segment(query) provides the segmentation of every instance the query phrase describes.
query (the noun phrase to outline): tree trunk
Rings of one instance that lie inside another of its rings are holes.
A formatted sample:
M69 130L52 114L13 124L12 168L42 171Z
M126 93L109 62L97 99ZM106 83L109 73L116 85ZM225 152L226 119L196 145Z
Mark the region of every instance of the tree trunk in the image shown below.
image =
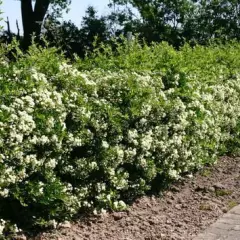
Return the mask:
M33 13L32 4L31 0L21 0L21 7L22 19L24 35L24 43L23 41L24 48L26 48L30 45L31 41L31 34L33 33L32 28L33 30Z
M37 38L38 41L41 32L41 29L45 15L46 15L50 2L50 0L36 0L34 9L33 10L32 0L21 0L21 5L22 19L24 35L23 46L26 49L30 46L31 42L31 38L34 33Z

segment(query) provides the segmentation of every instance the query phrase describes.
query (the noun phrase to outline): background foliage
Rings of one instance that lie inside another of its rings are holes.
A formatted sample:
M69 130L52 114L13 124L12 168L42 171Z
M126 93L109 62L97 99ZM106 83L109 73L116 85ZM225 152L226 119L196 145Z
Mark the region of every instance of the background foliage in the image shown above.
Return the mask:
M197 44L206 45L216 40L224 42L232 40L239 40L240 32L240 5L238 0L183 0L179 1L153 0L111 0L109 6L109 13L99 17L96 10L92 7L86 8L86 14L82 19L82 26L78 27L71 22L62 21L61 17L61 13L69 7L71 2L66 0L52 1L48 0L44 1L37 1L33 10L32 0L22 1L22 6L23 27L24 31L23 38L18 32L18 39L21 39L21 47L26 50L27 46L31 45L31 35L35 33L36 37L35 41L43 43L40 39L43 35L53 46L57 45L62 48L67 52L67 56L71 56L75 53L83 58L88 51L94 49L94 37L98 36L98 44L101 42L107 43L111 42L111 38L119 37L121 35L127 36L128 31L138 36L139 40L144 41L149 44L153 42L159 42L166 41L171 45L178 49L186 43L193 45ZM10 28L4 32L2 38L6 41L11 41L13 35ZM44 9L44 11L37 10Z

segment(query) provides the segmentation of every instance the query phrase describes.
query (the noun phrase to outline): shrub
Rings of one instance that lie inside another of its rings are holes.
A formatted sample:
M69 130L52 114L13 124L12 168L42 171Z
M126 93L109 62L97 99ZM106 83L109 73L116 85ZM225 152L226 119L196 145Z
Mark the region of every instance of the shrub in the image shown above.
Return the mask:
M23 54L17 49L16 62L10 62L2 55L0 65L0 94L1 98L0 113L0 193L2 200L16 205L26 213L28 224L47 225L50 221L61 221L71 218L80 211L102 211L106 209L121 210L126 208L125 200L152 190L153 184L161 184L160 177L168 179L178 179L185 173L189 173L207 164L215 162L218 155L227 151L226 147L237 142L240 111L240 78L237 71L240 61L233 57L240 45L234 44L227 46L198 47L192 49L186 45L179 53L165 44L139 47L129 54L103 58L104 54L83 62L78 59L75 63L71 64L53 48L49 49L32 46L27 54ZM143 54L142 65L138 67L138 58L134 55ZM117 60L126 56L130 57L125 62Z

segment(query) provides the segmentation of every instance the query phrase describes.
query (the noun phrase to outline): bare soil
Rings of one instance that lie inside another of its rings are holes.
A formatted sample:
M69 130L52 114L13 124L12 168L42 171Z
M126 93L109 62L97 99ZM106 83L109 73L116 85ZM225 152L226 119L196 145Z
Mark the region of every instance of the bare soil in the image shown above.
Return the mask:
M188 177L172 185L171 188L163 192L161 197L152 196L144 197L137 199L127 211L116 213L108 213L101 216L88 218L87 221L79 220L73 223L66 223L51 232L40 233L37 237L27 239L36 240L96 240L184 240L189 240L205 229L219 217L233 207L240 204L240 158L222 157L215 166L205 168L197 173L191 178Z

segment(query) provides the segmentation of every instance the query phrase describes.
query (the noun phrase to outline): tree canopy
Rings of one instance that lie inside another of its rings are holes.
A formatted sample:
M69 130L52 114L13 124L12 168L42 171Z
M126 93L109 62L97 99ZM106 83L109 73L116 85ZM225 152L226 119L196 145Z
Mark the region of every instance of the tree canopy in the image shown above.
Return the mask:
M226 41L233 39L240 40L240 4L239 0L144 0L111 0L109 6L110 13L98 17L96 10L92 7L86 8L86 14L82 19L82 23L79 28L73 22L59 21L62 11L70 6L71 0L20 0L24 33L23 40L23 45L26 49L31 43L31 37L34 33L38 39L45 29L45 35L51 41L60 43L61 46L65 45L65 50L67 44L71 46L69 51L75 52L83 56L87 50L92 50L95 37L98 36L99 43L108 41L112 37L116 37L122 34L126 36L129 31L134 34L138 34L139 38L149 43L165 41L177 48L181 47L185 42L192 43L207 44L210 40L219 39ZM43 24L47 18L49 24Z

